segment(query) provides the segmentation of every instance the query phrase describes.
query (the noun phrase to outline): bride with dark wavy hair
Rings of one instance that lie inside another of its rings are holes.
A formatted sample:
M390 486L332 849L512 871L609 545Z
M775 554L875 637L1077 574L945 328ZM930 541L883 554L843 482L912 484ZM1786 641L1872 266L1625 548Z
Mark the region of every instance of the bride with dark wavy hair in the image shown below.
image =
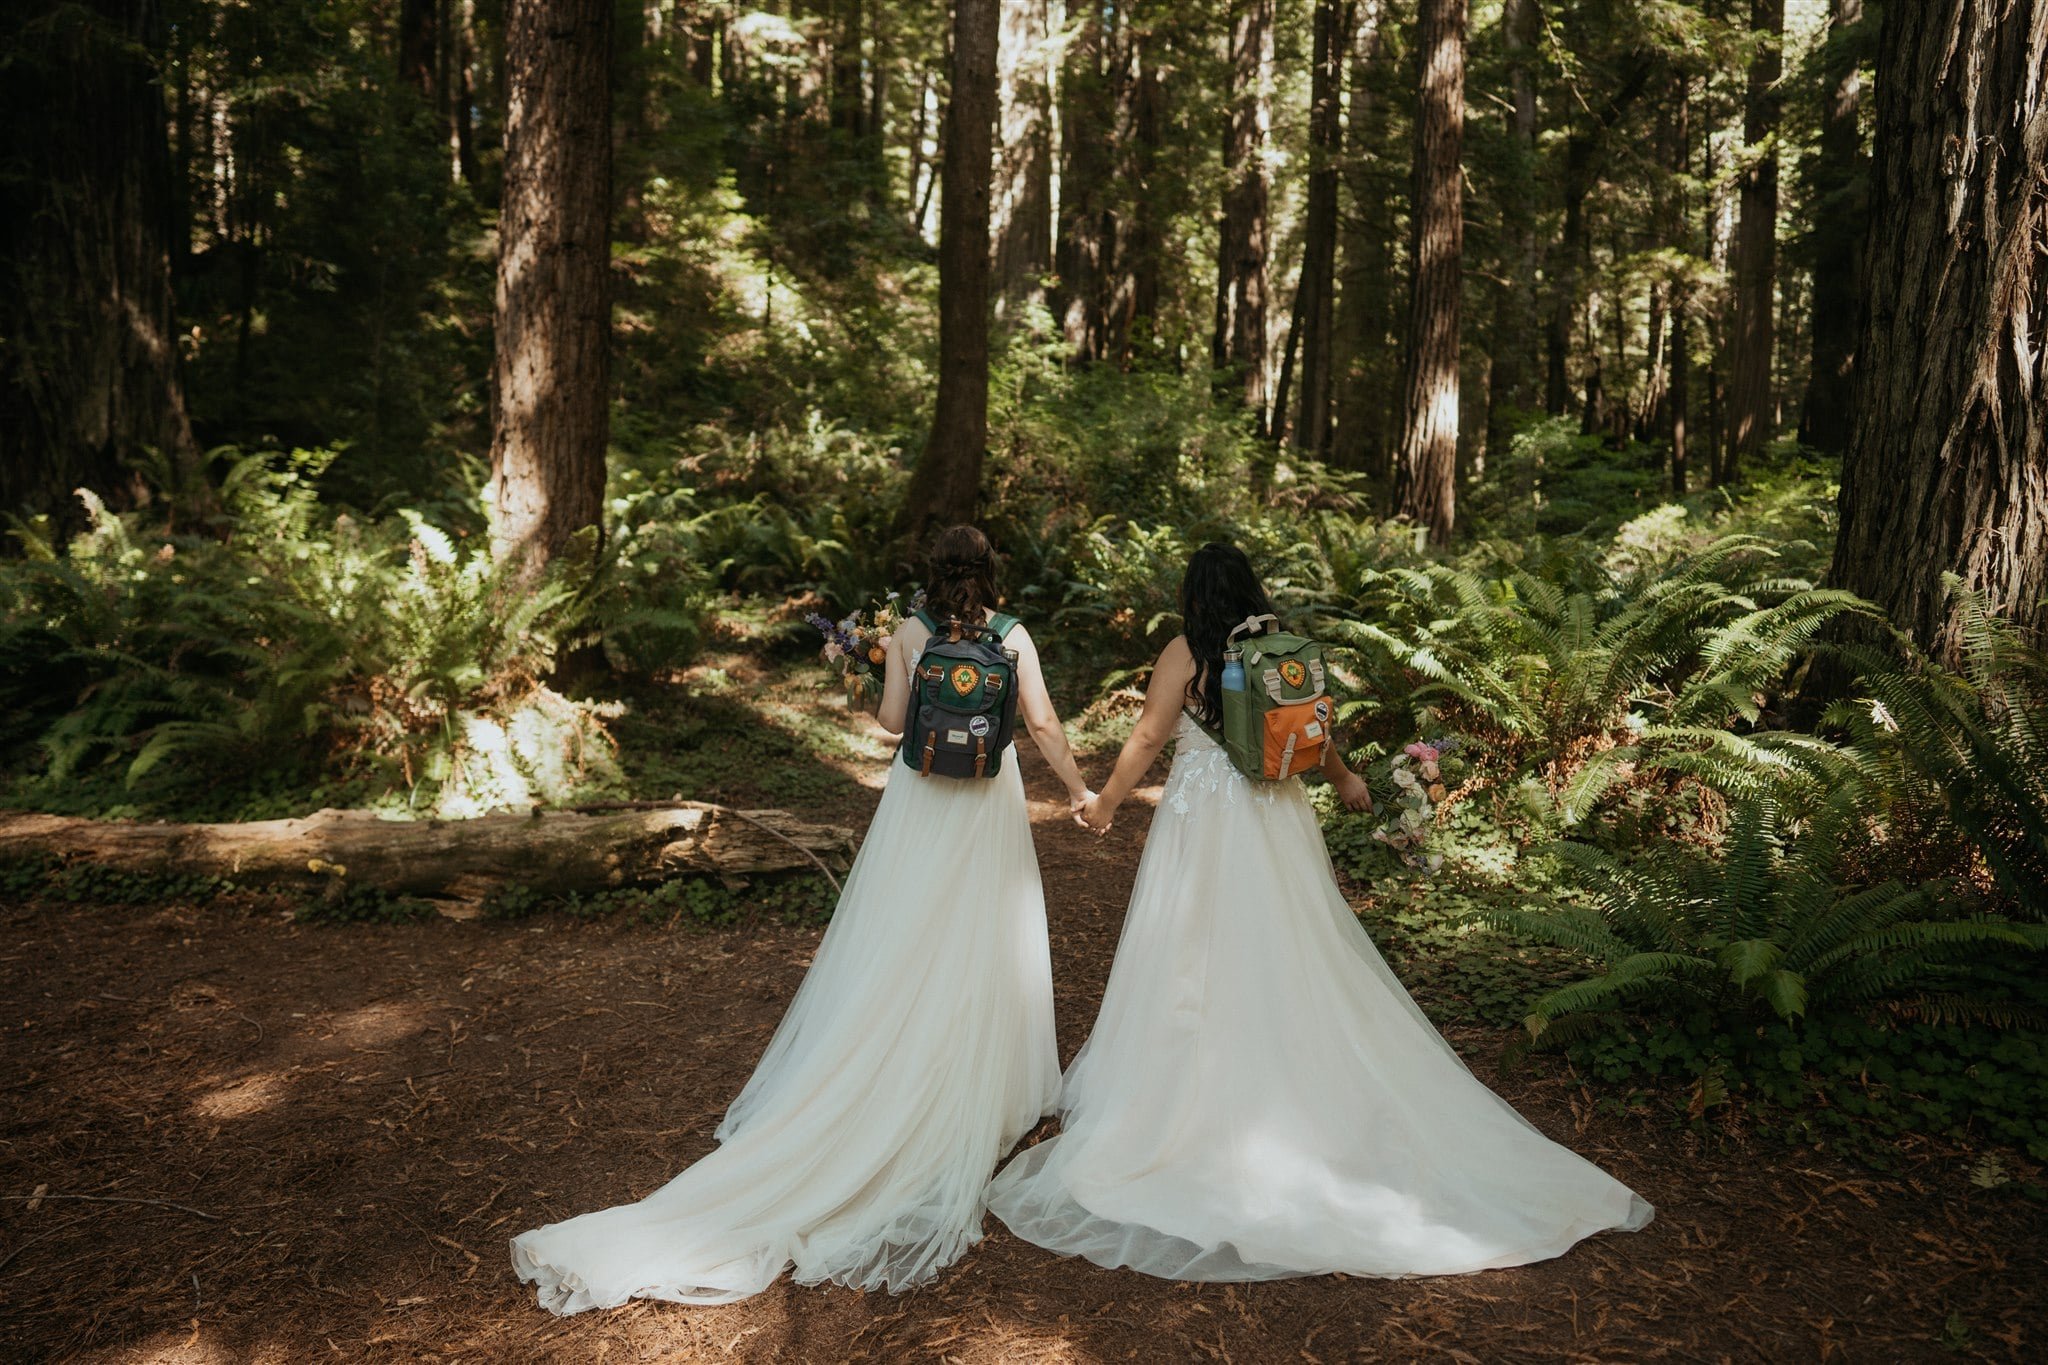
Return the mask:
M985 1184L998 1159L1053 1106L1059 1080L1045 907L1023 788L1014 755L1002 755L992 779L934 777L892 760L883 795L812 965L758 1067L717 1128L718 1148L642 1200L528 1231L512 1241L512 1263L550 1311L565 1314L642 1298L713 1304L757 1294L791 1266L798 1281L897 1291L928 1282L982 1236ZM880 723L901 734L911 698L910 678L933 629L953 619L993 628L1015 654L1018 714L1079 811L1089 796L1052 705L1029 630L998 612L995 553L980 530L960 525L940 533L930 551L925 618L907 621L889 642Z
M1296 778L1254 782L1236 769L1218 741L1227 632L1273 608L1246 555L1218 542L1194 553L1180 590L1185 631L1158 658L1140 719L1102 793L1080 817L1100 832L1170 738L1177 749L1150 829L1107 989L1092 1035L1064 1079L1062 1133L1022 1153L992 1182L989 1205L1017 1235L1054 1251L1180 1280L1255 1280L1334 1272L1385 1277L1460 1273L1545 1259L1602 1230L1633 1230L1650 1221L1651 1206L1597 1167L1538 1132L1467 1069L1386 966L1335 883L1317 819ZM1371 798L1330 743L1322 767L1346 805L1363 809Z

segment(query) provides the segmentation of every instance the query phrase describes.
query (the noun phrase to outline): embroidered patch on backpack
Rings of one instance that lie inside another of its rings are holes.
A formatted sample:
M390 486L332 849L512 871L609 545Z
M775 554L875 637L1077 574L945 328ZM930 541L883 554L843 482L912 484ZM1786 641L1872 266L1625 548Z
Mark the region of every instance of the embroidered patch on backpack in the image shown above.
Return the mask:
M1290 659L1282 662L1279 667L1282 678L1290 688L1300 688L1307 678L1307 668L1301 661Z
M961 664L953 669L950 677L951 685L957 694L963 697L969 695L980 682L980 671L970 664Z

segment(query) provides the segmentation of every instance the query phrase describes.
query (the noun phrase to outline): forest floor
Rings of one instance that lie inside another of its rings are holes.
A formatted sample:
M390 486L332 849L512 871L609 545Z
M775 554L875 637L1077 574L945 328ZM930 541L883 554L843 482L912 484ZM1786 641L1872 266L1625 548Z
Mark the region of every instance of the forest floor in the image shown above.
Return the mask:
M1972 1185L1967 1160L1929 1148L1884 1174L1826 1155L1720 1133L1710 1139L1614 1111L1561 1067L1498 1072L1499 1030L1449 1031L1476 1071L1548 1134L1604 1165L1659 1208L1646 1232L1596 1238L1554 1262L1466 1277L1386 1281L1329 1277L1243 1286L1175 1284L1055 1258L1010 1236L999 1224L933 1287L899 1297L789 1284L737 1305L703 1309L648 1303L558 1320L510 1272L506 1240L526 1228L646 1194L709 1149L715 1122L748 1075L818 945L816 927L666 930L622 918L312 926L258 897L202 904L0 905L0 1359L107 1362L514 1361L1479 1361L2039 1359L2048 1309L2048 1246L2037 1205ZM1045 765L1024 756L1050 915L1063 1055L1081 1044L1104 986L1148 817L1141 804L1103 841L1074 828ZM812 773L805 815L860 824L873 807L877 762Z

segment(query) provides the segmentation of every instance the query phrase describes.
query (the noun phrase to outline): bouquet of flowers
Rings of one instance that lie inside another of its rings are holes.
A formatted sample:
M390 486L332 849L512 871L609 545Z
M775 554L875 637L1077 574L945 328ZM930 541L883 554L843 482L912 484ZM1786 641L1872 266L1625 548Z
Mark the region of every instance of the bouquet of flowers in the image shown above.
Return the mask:
M1390 816L1371 834L1373 839L1389 845L1407 866L1432 874L1442 865L1442 854L1425 853L1425 845L1438 805L1447 797L1446 779L1455 779L1456 774L1445 770L1460 765L1451 756L1457 746L1456 738L1412 742L1391 759L1389 773L1394 789Z
M805 619L825 637L821 657L839 670L850 709L877 714L885 685L885 664L890 643L907 614L920 610L925 600L922 589L912 599L907 609L900 606L898 593L891 591L885 601L836 621L816 613Z

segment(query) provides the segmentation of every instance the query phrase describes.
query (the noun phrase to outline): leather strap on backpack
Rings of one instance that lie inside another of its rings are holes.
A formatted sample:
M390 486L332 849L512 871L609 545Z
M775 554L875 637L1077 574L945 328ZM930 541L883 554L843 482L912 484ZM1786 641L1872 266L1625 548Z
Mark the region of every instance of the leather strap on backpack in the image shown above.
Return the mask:
M930 776L935 758L936 730L927 732L922 754L922 759L920 771L922 776Z
M979 778L984 777L987 762L986 737L976 736L976 754L974 766L974 777Z

